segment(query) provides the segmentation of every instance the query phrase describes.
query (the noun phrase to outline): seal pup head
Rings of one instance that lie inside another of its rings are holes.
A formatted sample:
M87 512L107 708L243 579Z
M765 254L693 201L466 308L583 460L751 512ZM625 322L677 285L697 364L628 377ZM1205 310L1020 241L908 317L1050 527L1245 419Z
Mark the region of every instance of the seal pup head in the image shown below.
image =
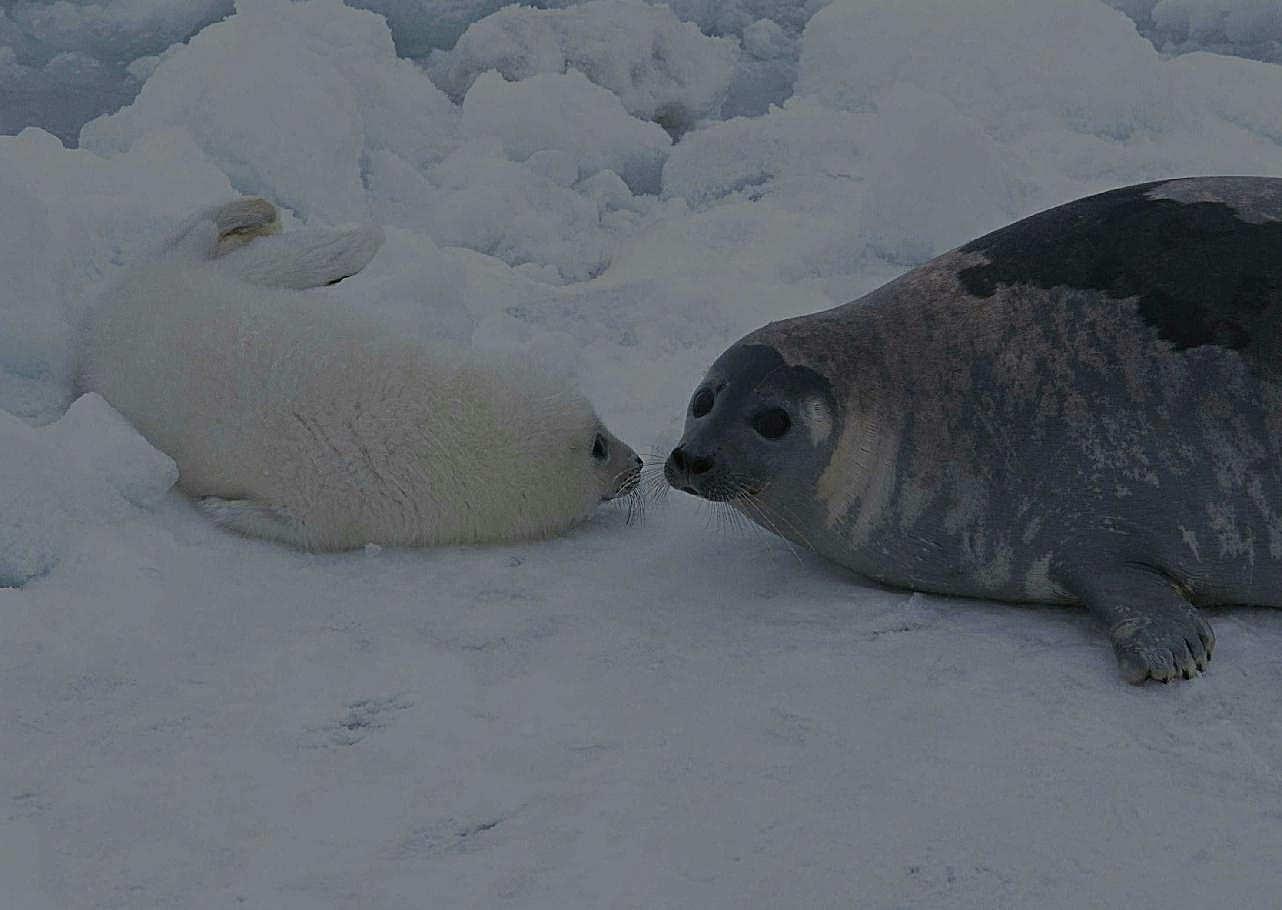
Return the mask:
M767 344L742 342L731 347L713 365L690 399L682 439L665 462L664 475L671 486L707 500L749 506L754 502L789 504L788 490L810 489L827 463L839 433L838 410L830 381L822 374L806 366L788 364L776 348Z
M458 419L440 420L439 436L458 457L443 459L439 448L431 462L433 476L445 477L443 461L450 461L449 481L438 486L449 491L449 500L467 502L467 514L450 520L461 523L457 533L445 534L443 538L480 541L539 538L562 532L588 516L600 503L630 494L636 487L643 463L634 450L609 431L585 396L561 376L551 373L530 356L516 355L480 357L469 353L462 369L446 382L441 418L451 402L465 402L467 406L466 423ZM438 394L425 388L426 397Z
M600 490L599 502L605 502L626 495L634 490L638 482L643 463L634 450L611 433L600 420L594 417L595 427L590 450L593 476L597 479Z

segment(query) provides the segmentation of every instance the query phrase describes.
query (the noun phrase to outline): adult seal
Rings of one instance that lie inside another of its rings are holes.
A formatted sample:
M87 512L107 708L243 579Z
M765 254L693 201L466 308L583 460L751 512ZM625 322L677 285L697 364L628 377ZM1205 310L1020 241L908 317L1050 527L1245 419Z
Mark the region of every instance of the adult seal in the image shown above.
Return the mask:
M527 361L480 357L431 345L363 317L315 288L353 276L372 259L383 239L379 228L309 229L279 234L276 209L262 199L245 199L199 213L156 252L129 266L101 300L84 330L80 387L99 393L179 465L180 484L212 519L234 531L318 550L347 549L370 543L398 545L458 544L544 537L567 529L603 501L631 490L641 460L609 432L581 393Z
M1019 602L1082 603L1104 623L1127 680L1190 678L1211 660L1215 635L1197 608L1217 604L1282 605L1282 178L1210 177L1150 183L1103 193L1034 215L947 253L852 303L760 328L729 348L712 366L690 401L683 438L664 465L672 486L735 507L751 520L875 580L927 592Z

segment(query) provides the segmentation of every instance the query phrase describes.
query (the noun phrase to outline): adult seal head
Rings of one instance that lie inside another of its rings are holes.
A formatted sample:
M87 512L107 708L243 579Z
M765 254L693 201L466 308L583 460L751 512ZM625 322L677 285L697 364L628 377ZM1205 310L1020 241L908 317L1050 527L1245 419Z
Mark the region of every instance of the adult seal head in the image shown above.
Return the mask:
M1032 216L942 256L856 301L821 313L770 324L739 341L716 361L690 400L683 438L664 465L669 483L690 493L729 504L769 529L880 582L931 592L1001 600L1084 604L1103 622L1128 680L1188 678L1208 665L1215 637L1197 607L1215 604L1282 605L1282 179L1220 177L1150 183L1093 196Z
M83 334L81 388L98 392L178 464L181 485L210 517L232 530L315 550L347 549L371 543L398 545L460 544L544 537L568 529L602 501L630 491L641 463L633 451L607 431L582 393L529 362L451 351L398 333L314 289L356 274L371 260L383 239L380 228L307 229L277 235L277 211L262 199L248 198L200 213L152 255L133 263L102 297Z

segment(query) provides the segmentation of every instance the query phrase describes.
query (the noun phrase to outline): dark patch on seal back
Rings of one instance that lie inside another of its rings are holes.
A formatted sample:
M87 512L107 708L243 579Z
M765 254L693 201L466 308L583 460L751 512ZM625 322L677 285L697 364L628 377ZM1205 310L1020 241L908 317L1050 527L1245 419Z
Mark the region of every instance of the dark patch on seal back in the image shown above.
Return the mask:
M958 278L969 293L982 298L991 297L998 286L1024 284L1046 289L1061 287L1099 291L1116 298L1138 298L1139 317L1178 350L1210 345L1237 350L1248 348L1260 335L1276 339L1282 326L1282 222L1253 223L1241 220L1230 205L1218 202L1182 202L1147 197L1149 192L1169 180L1110 191L1042 212L963 246L961 252L985 254L990 263L963 269Z

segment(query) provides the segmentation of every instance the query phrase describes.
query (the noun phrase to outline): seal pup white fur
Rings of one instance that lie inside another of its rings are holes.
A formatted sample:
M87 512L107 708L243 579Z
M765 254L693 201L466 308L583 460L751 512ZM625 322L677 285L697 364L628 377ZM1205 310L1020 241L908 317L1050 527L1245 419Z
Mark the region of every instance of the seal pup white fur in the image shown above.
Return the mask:
M419 343L373 323L323 293L301 289L333 283L357 272L371 260L383 238L380 228L308 229L279 235L275 208L261 199L239 200L199 214L150 256L130 266L100 300L82 335L81 387L101 394L180 467L180 484L216 522L238 532L317 550L349 549L371 543L407 546L485 542L543 537L566 530L602 501L630 491L641 463L634 452L606 430L583 395L527 360L496 360Z

